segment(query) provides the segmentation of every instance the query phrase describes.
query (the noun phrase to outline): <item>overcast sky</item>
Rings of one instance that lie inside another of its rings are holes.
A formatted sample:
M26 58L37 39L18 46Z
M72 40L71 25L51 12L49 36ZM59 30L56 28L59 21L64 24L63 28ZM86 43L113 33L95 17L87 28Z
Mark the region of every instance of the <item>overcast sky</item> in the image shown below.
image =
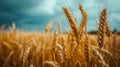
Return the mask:
M70 27L67 21L66 17L63 12L62 7L65 7L67 5L70 9L72 13L77 19L77 23L79 26L81 18L81 14L78 8L79 8L79 3L81 3L88 14L89 15L88 24L88 29L89 31L93 30L97 30L98 25L99 21L99 15L103 8L104 10L105 6L108 10L108 18L109 24L111 27L111 29L115 29L115 28L119 30L120 32L120 8L119 3L120 5L120 0L0 0L0 25L5 24L8 26L9 26L14 22L16 24L17 28L22 30L26 30L31 31L29 30L35 31L33 30L43 31L48 23L52 21L55 28L58 20L61 21L63 29L66 28L70 29Z

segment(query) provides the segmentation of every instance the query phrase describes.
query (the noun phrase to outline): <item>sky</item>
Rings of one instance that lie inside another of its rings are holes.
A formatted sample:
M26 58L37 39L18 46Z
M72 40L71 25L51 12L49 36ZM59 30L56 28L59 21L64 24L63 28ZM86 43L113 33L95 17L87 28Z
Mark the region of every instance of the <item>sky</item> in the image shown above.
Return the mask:
M13 22L14 23L16 24L16 28L21 30L30 31L44 31L44 30L46 26L49 22L53 22L54 29L58 28L57 27L57 22L59 21L61 22L63 31L66 31L63 29L67 28L69 31L70 27L68 21L62 9L64 7L69 7L73 15L77 20L77 25L79 26L81 19L81 14L78 8L79 8L79 4L82 4L84 8L88 14L88 23L87 27L88 31L98 30L99 18L100 12L105 8L107 8L108 16L107 14L107 19L109 23L109 25L112 30L116 29L120 31L120 5L119 7L120 0L0 0L0 26L4 24L6 24L6 27L10 26Z

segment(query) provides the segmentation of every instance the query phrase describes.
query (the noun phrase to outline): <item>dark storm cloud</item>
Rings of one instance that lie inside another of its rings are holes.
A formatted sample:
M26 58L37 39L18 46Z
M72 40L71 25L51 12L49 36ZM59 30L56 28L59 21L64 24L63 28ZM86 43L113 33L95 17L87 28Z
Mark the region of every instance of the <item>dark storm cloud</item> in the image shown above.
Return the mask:
M0 24L5 24L10 25L14 20L15 22L16 23L18 27L22 27L22 25L31 25L31 26L35 24L43 24L43 22L46 22L49 20L47 19L44 21L42 21L46 18L44 17L48 17L50 19L48 16L40 15L39 17L38 15L34 16L34 17L27 14L29 11L29 9L33 7L33 9L36 5L40 4L41 5L46 1L44 0L0 0L0 15L1 21L0 19Z
M66 16L64 14L62 10L62 7L68 5L68 8L69 6L71 10L73 15L77 18L77 24L80 24L81 16L81 14L78 8L78 4L81 2L87 12L89 16L88 23L88 30L97 30L97 26L99 21L98 19L101 11L104 7L107 7L108 11L108 13L109 17L108 17L110 25L112 28L112 29L116 28L120 30L120 25L119 27L120 21L120 19L117 17L120 17L120 9L117 8L120 8L119 3L120 1L118 0L113 1L111 0L68 0L64 0L64 1L68 1L68 3L64 3L63 4L63 0L0 0L0 25L5 24L9 25L8 26L12 24L12 22L15 22L17 26L18 29L27 30L35 30L33 29L40 30L44 30L45 27L49 21L53 21L55 26L55 21L56 23L59 19L61 22L63 27L65 27L69 28L69 24L67 22Z

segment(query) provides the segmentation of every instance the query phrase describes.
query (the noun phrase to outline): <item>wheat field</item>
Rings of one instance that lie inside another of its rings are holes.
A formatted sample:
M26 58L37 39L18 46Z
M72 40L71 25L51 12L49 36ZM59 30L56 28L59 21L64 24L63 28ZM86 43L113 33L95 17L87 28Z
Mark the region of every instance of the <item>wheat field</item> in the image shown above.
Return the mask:
M112 32L110 29L107 19L107 10L106 8L102 10L99 16L99 25L97 34L88 34L87 29L87 24L88 16L82 5L80 3L79 8L80 12L82 16L82 17L79 27L76 23L76 22L75 18L72 15L69 8L65 7L64 6L63 11L66 17L71 28L71 30L66 33L63 33L62 30L61 25L62 24L58 23L58 29L57 31L53 31L52 29L52 25L50 22L46 27L45 32L27 32L18 30L15 28L15 24L12 24L9 28L8 30L4 30L4 26L3 24L0 28L0 67L120 67L120 37L117 33L117 32L112 33Z

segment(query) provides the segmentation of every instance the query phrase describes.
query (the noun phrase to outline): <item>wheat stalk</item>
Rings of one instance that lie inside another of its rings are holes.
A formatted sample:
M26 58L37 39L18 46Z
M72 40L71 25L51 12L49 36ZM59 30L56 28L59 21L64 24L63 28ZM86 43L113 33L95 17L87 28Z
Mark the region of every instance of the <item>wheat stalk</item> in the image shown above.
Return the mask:
M60 65L55 61L46 61L42 64L49 64L53 66L54 67L60 67Z
M89 48L88 39L88 35L86 31L85 38L86 36L85 41L85 59L87 63L87 67L89 67Z
M22 64L23 62L22 67L24 67L24 65L27 59L30 52L31 46L31 39L30 42L27 46L27 49L26 47L24 54L23 52L22 60Z
M95 55L97 55L99 57L100 61L99 62L103 64L102 66L108 67L108 63L107 65L102 55L99 51L92 47L92 49L95 53Z
M50 29L51 30L53 26L52 24L52 21L48 23L45 29L45 33L48 33Z
M101 13L99 21L100 21L98 31L98 37L97 35L98 39L99 46L101 49L104 44L104 40L105 32L106 20L106 13L107 15L106 10L105 8Z
M15 51L11 51L7 57L3 65L3 67L7 67L6 66L14 52Z
M4 30L4 29L6 25L4 23L1 27L0 25L0 31Z
M81 12L82 18L81 23L79 27L79 32L81 37L80 40L82 38L82 34L84 34L85 28L87 23L88 17L87 13L86 13L81 4L80 3L79 8Z
M62 33L62 29L61 22L59 21L57 22L58 28L58 30L60 34Z
M112 33L109 26L107 20L105 26L106 24L106 30L105 34L109 37L113 34Z
M63 9L65 14L66 15L69 22L70 27L71 25L72 33L73 31L75 38L76 36L76 39L80 37L78 34L79 34L78 31L78 27L77 29L76 23L69 9L64 7Z
M79 46L80 42L79 38L80 40L80 37L79 32L77 27L76 24L75 20L72 15L68 8L63 8L64 12L68 19L69 23L69 25L70 25L75 38L76 42L77 42L77 46L74 50L72 55L74 55L76 52Z

